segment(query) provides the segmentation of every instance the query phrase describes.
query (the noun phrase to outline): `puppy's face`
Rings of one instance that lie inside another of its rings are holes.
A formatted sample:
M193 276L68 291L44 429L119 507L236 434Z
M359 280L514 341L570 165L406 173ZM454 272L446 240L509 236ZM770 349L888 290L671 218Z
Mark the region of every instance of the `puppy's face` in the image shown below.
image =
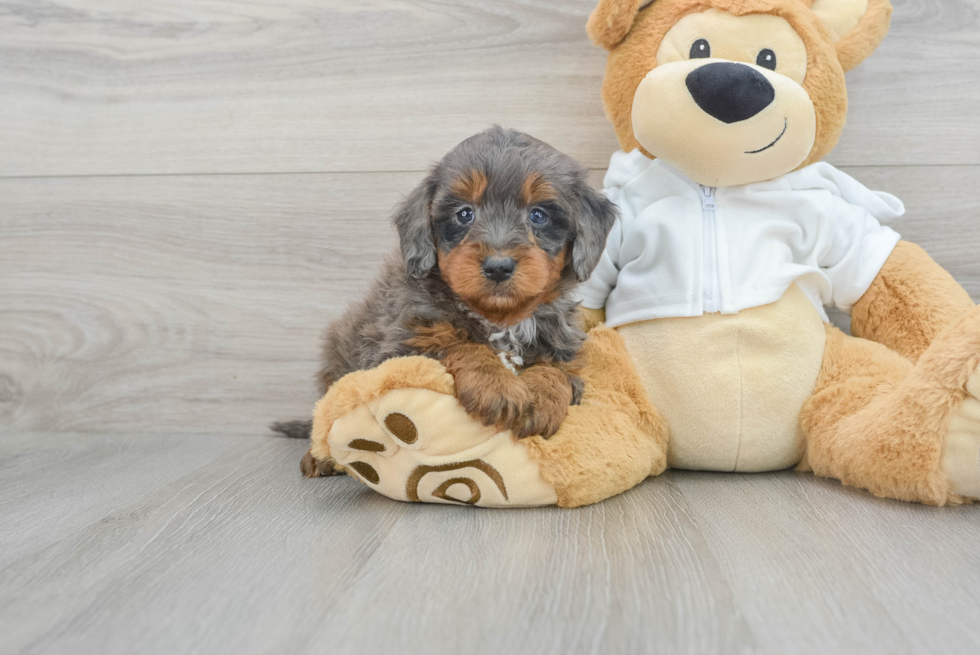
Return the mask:
M462 301L496 325L512 325L529 316L541 302L553 301L577 282L586 279L598 261L616 214L612 204L588 186L585 169L549 146L517 132L494 128L461 143L434 170L418 193L426 205L420 215L402 210L396 217L409 274L420 276L437 272Z
M439 269L444 280L461 299L483 316L498 324L513 324L527 317L537 305L555 298L567 261L567 252L574 239L571 221L555 187L542 171L486 171L476 168L457 173L446 193L441 195L433 212L433 225Z

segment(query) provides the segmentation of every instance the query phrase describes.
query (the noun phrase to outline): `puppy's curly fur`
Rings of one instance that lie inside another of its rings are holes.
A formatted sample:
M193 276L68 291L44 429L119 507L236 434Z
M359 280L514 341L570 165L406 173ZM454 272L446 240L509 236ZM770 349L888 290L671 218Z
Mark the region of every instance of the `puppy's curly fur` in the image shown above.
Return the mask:
M433 167L425 179L398 208L393 218L401 248L389 258L366 299L328 327L324 340L321 369L318 376L321 394L348 372L372 368L393 357L422 354L442 361L455 379L456 395L465 409L488 425L514 429L518 436L553 434L582 392L582 382L576 374L576 357L586 337L570 292L580 282L586 280L598 262L616 215L615 206L589 186L586 168L541 141L519 132L495 126L462 142ZM332 462L316 462L308 453L301 466L309 477L333 473ZM289 436L308 437L309 422L275 423L272 428Z

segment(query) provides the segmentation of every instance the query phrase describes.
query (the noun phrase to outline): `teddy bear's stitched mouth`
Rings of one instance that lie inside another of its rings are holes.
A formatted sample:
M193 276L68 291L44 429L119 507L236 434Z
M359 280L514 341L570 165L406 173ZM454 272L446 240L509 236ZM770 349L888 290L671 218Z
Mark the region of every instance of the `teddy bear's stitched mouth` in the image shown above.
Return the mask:
M774 146L785 134L788 128L788 119L784 118L784 127L781 133L776 139L766 146L758 150L752 151L746 151L745 154L757 154L762 152Z

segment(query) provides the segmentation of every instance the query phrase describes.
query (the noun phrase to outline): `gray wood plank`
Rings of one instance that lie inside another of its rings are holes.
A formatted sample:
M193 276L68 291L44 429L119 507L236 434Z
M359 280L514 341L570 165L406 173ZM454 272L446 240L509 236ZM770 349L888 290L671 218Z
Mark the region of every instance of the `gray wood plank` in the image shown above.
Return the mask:
M190 470L207 464L220 455L226 454L237 441L237 437L219 434L205 440L198 435L169 435L164 438L143 438L126 435L96 434L42 434L4 431L0 444L0 568L23 556L36 552L102 518L113 511L129 505L133 497L168 486Z
M386 217L399 196L417 182L417 174L397 175L247 176L5 180L0 183L0 248L5 253L0 264L0 323L0 417L11 428L65 431L104 431L261 432L273 418L310 415L320 330L348 304L361 296L394 241Z
M616 145L598 99L605 54L588 43L583 27L595 0L461 0L450 3L428 0L317 3L301 0L265 3L188 0L168 3L16 0L5 3L0 23L0 176L180 173L378 171L420 170L464 137L496 122L526 130L594 167L604 167ZM976 63L980 58L980 24L975 0L895 0L894 30L878 53L850 76L850 123L832 161L849 165L980 164L980 124L974 119L979 98Z
M75 432L261 433L271 419L306 416L315 400L312 381L322 327L362 295L395 239L386 222L391 206L419 180L419 173L182 177L184 176L0 180L0 324L0 421L12 429ZM980 202L973 190L978 167L886 167L846 169L871 186L900 193L909 213L895 225L905 236L919 242L958 278L975 298L980 298L980 223Z
M295 441L240 435L199 437L216 443L201 450L184 440L180 447L199 458L173 458L153 443L173 437L162 435L80 436L95 443L83 468L105 502L103 515L93 511L84 524L0 565L0 653L203 653L306 652L373 653L840 652L892 653L973 652L980 640L976 621L980 507L937 509L880 500L834 483L792 473L741 475L671 472L599 505L580 509L486 510L402 504L382 498L350 478L303 480L295 467L305 445ZM135 488L128 482L130 462L105 446L114 442L120 451L140 451L166 471L167 483ZM57 518L61 510L49 503L28 506L0 505L0 520L16 522L23 514L40 523ZM70 459L81 450L60 435L27 436L23 441ZM34 473L36 463L7 457L11 447L0 445L0 461L8 472ZM80 482L50 478L39 482L67 493ZM108 489L128 485L131 497L121 504Z
M876 498L860 490L844 488L838 482L789 473L756 475L690 474L680 488L694 519L738 600L745 619L765 652L812 652L829 643L848 644L843 652L927 653L935 651L965 653L980 650L980 633L974 625L965 625L962 618L980 612L980 553L972 546L980 537L979 508L933 508Z

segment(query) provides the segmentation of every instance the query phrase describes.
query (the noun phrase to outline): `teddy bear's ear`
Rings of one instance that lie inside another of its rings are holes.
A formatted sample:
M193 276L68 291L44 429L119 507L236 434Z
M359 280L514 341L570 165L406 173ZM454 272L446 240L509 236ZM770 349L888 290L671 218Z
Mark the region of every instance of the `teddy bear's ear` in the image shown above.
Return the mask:
M593 43L610 51L623 40L630 30L634 19L639 10L646 5L651 4L653 0L599 0L599 3L589 18L586 29L589 36Z
M844 70L850 70L858 65L876 49L888 32L892 7L889 0L812 0L810 8L823 21L834 40L839 60Z

